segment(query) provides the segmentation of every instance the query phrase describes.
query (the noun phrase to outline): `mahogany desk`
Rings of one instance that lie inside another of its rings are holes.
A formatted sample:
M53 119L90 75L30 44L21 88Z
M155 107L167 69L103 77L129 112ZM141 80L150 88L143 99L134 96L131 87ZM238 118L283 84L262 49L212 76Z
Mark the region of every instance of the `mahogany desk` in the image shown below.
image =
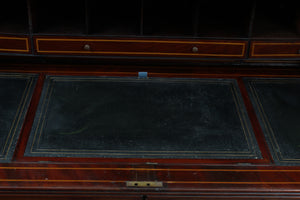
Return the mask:
M23 0L17 3L10 1L2 2L0 20L0 199L166 199L300 199L300 141L299 113L300 109L300 49L299 2L260 2L252 0L240 2L219 2L167 0L99 1L94 0L52 1Z

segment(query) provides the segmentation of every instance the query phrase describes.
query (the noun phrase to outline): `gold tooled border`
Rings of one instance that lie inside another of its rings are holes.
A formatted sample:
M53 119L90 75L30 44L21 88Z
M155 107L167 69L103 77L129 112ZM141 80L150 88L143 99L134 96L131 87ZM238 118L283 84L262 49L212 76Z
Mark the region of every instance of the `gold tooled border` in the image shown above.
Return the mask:
M10 77L23 79L26 80L26 84L20 101L18 105L17 109L8 134L6 137L5 143L3 147L2 146L2 151L0 152L1 158L0 156L0 160L4 160L7 159L8 154L10 150L14 139L16 134L17 129L21 122L20 123L21 118L24 113L27 102L28 104L28 99L30 99L29 94L33 86L34 82L34 80L32 76L12 75L0 75L0 78L6 77Z
M66 39L44 38L36 38L36 51L39 53L72 53L93 54L113 54L134 55L159 55L180 56L204 56L225 57L244 57L245 54L246 42L202 42L180 41L167 41L145 40L125 40L103 39ZM163 43L180 44L214 44L231 45L242 46L241 54L208 54L186 53L173 53L151 52L128 52L120 51L122 52L114 51L67 51L61 50L63 51L53 50L40 50L39 43L41 41L71 41L92 42L118 42L123 43L121 42L143 43L160 43L165 44Z
M29 52L29 41L27 37L21 38L23 37L0 37L0 39L13 40L24 40L26 45L26 49L10 49L0 48L0 51L4 51L17 52Z
M271 83L280 84L289 83L295 80L288 80L286 79L282 80L270 79L272 80L262 79L257 79L259 80L253 79L255 80L250 80L248 83L249 88L255 103L260 116L261 116L261 120L264 127L265 127L266 133L269 136L270 140L271 147L273 151L273 153L276 157L279 163L300 163L300 159L294 158L289 158L291 159L285 158L283 156L281 150L272 127L265 112L264 107L260 99L261 99L255 87L255 84L259 82L260 83ZM277 153L276 149L277 150L279 151Z
M122 151L122 153L118 150L77 150L74 153L74 149L40 149L38 148L34 150L34 146L39 146L40 138L42 134L47 113L48 107L49 102L52 95L52 91L54 86L54 82L59 81L108 81L112 80L122 82L126 81L130 82L133 80L121 80L114 78L97 79L87 77L83 78L65 77L60 77L50 76L49 79L45 94L44 99L42 103L40 115L37 122L37 126L35 129L33 138L29 154L55 154L70 154L78 155L82 154L87 155L91 154L92 155L132 155L132 151ZM253 137L247 123L247 119L245 113L242 112L243 105L238 96L238 92L235 83L230 79L225 79L223 82L218 80L195 80L211 84L225 84L229 86L232 94L232 96L241 125L249 150L250 151L184 151L139 151L147 154L144 154L148 156L157 155L168 155L181 154L185 155L190 154L201 154L203 157L206 154L213 154L216 156L228 156L241 157L245 156L252 157L259 157L259 154L255 151L253 143ZM187 80L174 80L171 82L181 82Z
M280 53L276 54L255 54L255 46L264 45L300 45L300 43L284 43L280 42L270 43L254 42L251 45L251 57L272 57L270 56L279 57L300 57L300 54L284 54Z

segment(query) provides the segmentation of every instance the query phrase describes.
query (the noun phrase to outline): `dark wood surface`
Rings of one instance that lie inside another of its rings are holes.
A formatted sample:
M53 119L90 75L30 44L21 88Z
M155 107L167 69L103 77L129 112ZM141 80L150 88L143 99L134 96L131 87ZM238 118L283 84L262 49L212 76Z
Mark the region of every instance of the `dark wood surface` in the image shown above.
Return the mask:
M140 66L94 66L79 66L75 67L69 66L47 66L33 65L26 66L2 65L0 72L36 73L40 75L25 121L12 163L1 163L0 168L0 183L1 197L11 199L41 198L56 199L73 197L78 198L105 199L109 198L138 199L146 198L151 199L245 199L290 199L299 199L300 168L296 166L276 166L273 161L254 110L241 77L255 77L300 78L300 71L296 68L271 68L262 67L255 69L251 68L197 67L186 67L182 73L183 67L160 68ZM248 160L234 160L204 159L197 162L192 159L134 159L58 158L38 157L34 158L24 157L24 152L41 93L45 74L55 75L122 76L136 76L141 69L149 72L149 77L216 78L232 78L237 79L259 145L264 158L250 164ZM163 188L135 188L125 186L127 181L163 181Z
M130 56L140 56L163 57L203 57L226 58L244 58L247 45L247 41L213 40L173 40L139 39L128 39L88 38L79 38L35 37L35 49L38 54L61 55L75 54L80 55L107 55ZM88 45L90 46L90 50L85 50L83 46ZM198 52L193 52L194 47L198 48Z
M57 56L62 57L98 58L100 61L107 57L120 60L151 59L159 62L163 60L170 62L185 59L185 63L194 62L251 62L262 63L268 61L274 63L281 61L299 62L299 3L291 1L271 4L250 0L243 3L233 2L219 3L217 6L210 2L204 2L200 4L193 0L184 2L179 0L162 2L158 1L139 0L125 3L120 1L106 2L101 2L90 0L78 0L71 3L64 1L57 1L41 3L35 0L24 0L16 6L10 2L3 3L0 18L0 31L1 35L0 44L0 56L4 58L9 55L19 57L25 55L29 57L34 57L38 59L42 56L53 57ZM90 50L82 50L85 43L90 45ZM197 53L192 51L193 47L198 47ZM29 40L21 40L25 37ZM18 36L12 37L15 33Z
M299 53L300 45L300 41L295 40L290 42L270 41L265 42L263 41L255 41L251 43L251 48L250 53L251 51L250 57L255 58L300 58L300 51Z
M66 1L51 1L44 3L34 0L27 0L26 4L3 3L0 21L1 38L0 43L0 73L35 73L39 77L20 132L15 151L10 162L0 163L0 199L94 199L126 199L130 200L173 199L227 199L300 199L300 166L279 166L270 150L253 101L243 78L300 78L299 61L299 3L290 1L286 2L270 2L249 1L238 3L226 2L215 5L215 2L177 1L157 1L139 0L122 4L90 0ZM234 79L237 83L261 154L261 159L198 159L120 158L51 157L41 156L32 157L24 155L47 76L96 76L137 77L138 72L148 72L149 77L166 78ZM162 182L162 187L127 187L127 181ZM88 41L92 51L86 51L82 48ZM194 45L200 48L196 54L191 51ZM45 39L37 43L36 38ZM104 9L100 13L99 6Z
M14 53L14 54L18 53L22 53L22 54L31 52L30 51L30 47L29 38L24 36L14 36L0 35L0 52L5 53Z

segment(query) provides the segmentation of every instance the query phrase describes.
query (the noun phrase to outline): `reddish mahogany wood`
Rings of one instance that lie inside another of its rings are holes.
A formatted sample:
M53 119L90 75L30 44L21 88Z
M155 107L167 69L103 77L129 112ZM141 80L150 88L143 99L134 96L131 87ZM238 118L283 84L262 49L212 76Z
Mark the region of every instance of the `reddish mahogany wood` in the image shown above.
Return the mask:
M137 195L137 197L128 197L127 195L123 195L117 196L112 194L110 195L100 195L96 197L94 196L96 195L82 195L78 196L62 195L38 195L32 196L28 195L24 197L8 196L1 196L5 199L12 200L41 200L39 199L48 200L76 200L80 199L99 200L121 200L119 199L126 200L144 200L145 195ZM232 200L230 199L239 200L249 200L253 199L260 200L272 200L295 199L299 199L298 197L292 196L278 196L274 197L266 196L255 197L247 196L230 196L224 197L216 196L213 194L207 194L209 195L197 196L183 196L179 195L175 196L168 195L168 196L159 195L155 195L147 196L147 200L180 200L184 199L189 200L215 200L213 199L222 200Z
M153 195L149 196L149 199L158 200L178 200L182 199L191 200L215 200L213 199L222 200L249 200L253 199L260 200L274 200L293 199L298 199L298 197L292 196L270 196L264 195L266 196L259 196L253 197L244 195L236 196L232 196L228 195L228 197L224 197L218 196L215 194L206 194L208 195L198 196L184 196L184 197L179 195L177 196L157 196Z
M256 136L256 140L258 144L263 157L266 161L267 162L274 162L270 153L264 136L260 125L258 119L257 119L255 111L249 97L244 83L242 77L240 77L237 79L242 96L247 110L250 121L251 121L252 127Z
M13 163L0 164L0 198L9 199L88 199L156 199L293 199L299 199L300 189L300 166L278 167L273 164L252 106L241 78L246 76L259 77L300 77L300 70L296 68L272 68L262 67L257 69L232 67L228 68L220 67L204 67L164 66L119 66L115 65L93 66L72 66L30 65L26 66L4 65L0 68L0 72L39 73L40 75L25 121ZM264 158L256 161L242 160L201 160L197 161L185 159L112 159L82 158L33 158L23 157L24 152L43 84L44 76L48 74L57 75L118 76L137 76L137 71L148 71L150 77L212 78L234 78L238 81L248 113ZM126 181L163 181L163 188L130 188L126 186ZM41 161L47 162L44 165Z
M292 58L292 57L296 58L300 58L300 41L294 40L290 42L274 41L255 41L251 42L250 55L251 58Z
M244 98L256 134L264 159L254 160L241 160L243 159L226 160L218 159L220 160L200 159L201 160L186 159L182 160L178 159L113 159L91 158L58 158L28 157L23 157L26 146L27 138L28 138L38 103L40 94L42 89L43 75L39 79L34 96L25 121L26 126L23 127L23 129L15 156L15 160L19 162L22 161L30 162L39 161L64 162L85 162L89 163L98 162L103 162L107 163L111 162L126 163L143 163L148 162L169 164L173 163L174 164L183 162L187 164L225 164L250 163L262 164L270 162L270 155L267 150L262 133L251 104L247 96L247 93L243 85L241 81L239 82L243 87L241 87ZM33 72L47 72L52 75L87 75L110 76L136 76L137 72L103 72L95 70L91 68L92 72L85 68L80 70L77 68L72 70L68 68L48 68L30 71ZM207 75L200 71L191 72L186 74L182 73L155 73L153 72L149 73L150 78L154 76L161 77L174 77L197 78L238 78L242 75L241 70L232 71L228 70L225 74L226 69L222 71L219 69L216 74L207 70ZM285 70L278 70L271 70L267 73L260 74L260 76L272 76L283 77L290 76L297 77L297 70L295 70L293 75L286 74ZM14 70L10 67L10 71L18 72L23 70ZM31 70L26 68L25 71ZM258 74L254 75L250 76L258 76ZM152 68L152 70L158 68ZM172 72L172 69L168 70Z
M9 200L80 200L84 199L93 200L121 200L119 199L126 200L142 200L142 195L117 195L113 194L107 195L97 195L97 196L92 194L90 195L81 195L83 194L75 195L57 195L51 194L37 195L29 194L25 195L24 194L20 195L0 195L0 199L1 198Z
M28 138L28 134L30 131L34 120L34 116L38 105L41 94L45 76L43 73L41 73L37 82L36 85L30 104L28 109L27 112L22 128L15 151L13 160L20 158L18 157L23 157L23 156L26 146Z
M219 44L213 43L199 44L197 40L192 39L188 40L121 38L113 38L120 41L98 41L104 38L88 37L61 37L39 36L34 38L35 46L34 52L40 55L27 55L33 57L32 61L37 62L33 59L41 58L40 64L33 64L29 61L27 65L1 64L0 72L36 73L40 75L22 130L14 157L11 163L0 164L0 199L31 200L44 199L48 200L57 199L92 199L131 200L135 199L146 200L156 199L167 200L221 199L225 200L234 199L300 199L300 166L294 166L284 167L274 166L258 121L241 78L246 76L257 77L300 77L300 68L284 68L282 64L299 63L299 41L294 39L289 42L283 41L288 38L271 41L267 38L253 42L248 55L246 55L248 43L244 40L200 40L206 42L219 42ZM237 80L260 148L264 159L256 160L229 160L147 159L110 159L88 158L29 158L23 156L41 93L45 75L120 76L137 76L138 71L147 71L150 77L214 78L232 78ZM26 36L3 36L0 40L0 53L23 54L29 53L30 45L24 43ZM282 58L290 61L286 63L278 62L278 67L253 67L230 66L229 61L262 62L268 60L274 63L274 58ZM126 181L163 181L163 188L126 188ZM67 55L77 56L72 65L59 65L60 61L54 60L53 64L47 64L45 60L49 55L67 57ZM108 65L77 65L76 61L81 61L81 55L87 55L85 63L89 63L91 57L98 58L98 63L105 60ZM37 11L34 7L34 1L28 0L30 15L33 15L33 29L37 29ZM194 64L209 60L215 62L224 62L222 66L199 66ZM45 41L35 42L35 38L58 39L81 39L73 41ZM88 40L91 47L91 52L81 50ZM112 65L117 57L122 61L121 65ZM194 45L200 50L196 53L191 52ZM158 65L149 64L152 58ZM12 60L19 60L20 57L11 56ZM244 45L229 45L229 43L241 43ZM131 60L131 66L122 62ZM135 42L127 42L123 40L134 40ZM71 53L66 51L76 51ZM92 51L102 51L96 53ZM299 27L299 21L296 26Z
M0 35L0 52L7 53L18 53L25 54L30 52L30 46L29 37L23 36L14 36Z
M43 84L42 83L44 79L44 75L42 74L38 82L35 94L31 103L28 114L26 118L24 129L22 132L16 153L15 160L20 162L21 161L31 162L38 161L64 162L85 162L89 163L96 162L103 162L108 163L112 162L127 163L144 163L148 162L155 163L170 163L177 164L175 163L198 164L226 164L249 163L255 163L260 164L265 163L269 163L269 158L261 159L228 159L230 160L222 159L217 160L213 159L138 159L134 158L130 159L106 158L76 158L68 157L64 158L54 157L23 157L32 125L37 107L39 98L41 93ZM136 73L128 73L126 74L122 74L122 76L136 76ZM223 76L216 77L212 78L233 78L230 76ZM47 74L54 75L60 75L62 74L52 72ZM199 77L196 75L191 75L188 77L192 78ZM97 75L108 76L111 74L101 74L101 73ZM75 75L68 73L64 72L64 75ZM205 78L209 78L209 76L205 76ZM114 73L113 76L117 76ZM89 75L94 75L93 73ZM266 149L266 147L263 148Z
M36 52L39 54L73 55L71 54L82 55L107 55L130 56L174 57L199 57L230 58L244 58L247 44L247 41L227 40L169 40L139 39L123 39L114 38L116 39L99 38L95 39L89 38L74 38L66 37L68 38L46 37L35 37ZM89 44L90 50L85 50L84 46ZM193 52L194 47L198 48L198 52Z
M196 195L184 196L179 194L177 195L145 195L141 194L136 196L128 194L116 195L112 194L102 195L92 195L94 194L86 195L82 195L82 194L74 196L70 195L55 195L51 194L29 195L1 195L2 199L15 200L42 200L40 199L47 200L79 200L79 199L98 200L136 200L180 200L184 199L189 200L215 200L213 199L222 200L232 200L230 199L239 200L249 200L253 199L260 200L272 200L295 199L300 199L296 196L285 196L287 195L274 196L260 195L255 197L251 196L243 195L226 195L226 197L214 194Z
M200 194L204 192L229 193L236 193L254 195L258 193L286 193L290 195L297 195L300 191L300 177L299 175L300 169L284 167L222 167L218 166L212 167L159 167L155 168L151 167L125 167L116 165L116 167L111 166L99 165L72 164L68 165L64 164L49 165L31 164L24 164L21 166L0 166L0 190L5 190L14 189L20 192L25 191L58 191L62 192L66 191L70 192L75 191L90 193L88 192L136 192L169 193L182 192L194 194ZM163 188L130 188L125 186L127 181L163 181Z
M117 76L137 76L137 72L143 71L145 72L149 72L149 76L166 77L185 77L190 78L194 77L198 78L213 77L237 77L241 76L260 77L300 77L300 68L285 66L286 67L278 66L233 66L224 64L224 66L216 65L197 65L193 66L187 65L135 65L115 65L109 64L95 65L73 65L67 64L63 65L53 64L36 64L32 63L28 64L20 64L2 63L0 66L0 72L33 73L48 73L60 75L74 75Z

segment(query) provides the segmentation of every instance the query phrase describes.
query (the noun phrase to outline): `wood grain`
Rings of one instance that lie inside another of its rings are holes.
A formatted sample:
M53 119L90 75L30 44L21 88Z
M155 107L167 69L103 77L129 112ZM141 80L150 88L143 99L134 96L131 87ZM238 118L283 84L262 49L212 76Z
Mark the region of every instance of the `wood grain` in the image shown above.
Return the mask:
M68 55L72 54L87 55L107 55L130 56L139 56L182 57L208 57L223 58L221 57L230 58L243 58L245 55L245 51L247 42L243 41L211 40L165 40L143 39L104 39L99 38L95 39L89 38L67 38L35 37L36 52L39 54L45 54ZM90 50L84 50L84 45L90 45ZM194 46L198 48L198 52L194 53L192 50Z
M30 49L29 38L22 36L1 36L0 34L0 52L15 53L29 53Z
M269 41L267 42L259 41L255 41L251 43L251 51L250 57L255 58L300 58L300 41L284 42L272 41L274 42Z
M300 166L275 166L272 161L258 122L241 79L248 76L255 77L300 77L300 71L296 68L275 68L261 67L257 69L230 67L189 67L127 66L82 66L36 65L6 65L0 66L0 72L39 73L40 77L26 118L22 133L14 159L11 163L0 163L0 198L7 199L89 199L164 199L256 199L299 199L300 187ZM263 154L264 159L249 163L249 160L204 160L196 161L192 159L114 159L70 158L32 158L23 156L28 137L36 110L44 80L44 76L48 74L57 75L122 76L136 76L140 70L149 72L149 77L222 78L230 78L237 79L242 93L245 104L261 150ZM126 181L162 181L164 188L126 188Z

